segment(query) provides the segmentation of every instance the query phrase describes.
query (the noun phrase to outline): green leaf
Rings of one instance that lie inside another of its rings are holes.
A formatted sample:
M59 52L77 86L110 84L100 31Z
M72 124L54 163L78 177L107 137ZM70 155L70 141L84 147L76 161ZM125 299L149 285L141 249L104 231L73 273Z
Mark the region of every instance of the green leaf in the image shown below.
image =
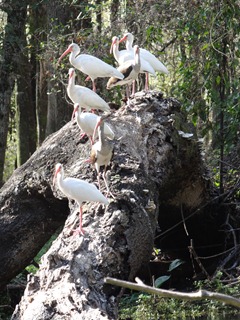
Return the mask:
M219 85L221 81L221 77L219 76L217 76L216 79L216 84Z
M207 43L203 45L202 48L203 51L209 48L209 44Z
M170 272L175 269L179 266L183 264L185 262L179 259L174 259L176 260L172 261L169 267L168 271Z
M165 276L158 277L155 281L154 283L155 287L159 288L160 286L168 280L169 280L170 276L164 275Z

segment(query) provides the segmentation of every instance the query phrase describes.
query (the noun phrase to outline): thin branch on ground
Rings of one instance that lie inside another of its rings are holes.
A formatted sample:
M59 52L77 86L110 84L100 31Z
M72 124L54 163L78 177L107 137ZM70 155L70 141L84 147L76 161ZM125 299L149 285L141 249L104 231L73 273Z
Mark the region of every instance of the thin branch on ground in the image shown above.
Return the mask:
M108 277L104 279L105 283L122 287L134 290L145 292L151 294L158 295L162 297L168 298L172 298L191 301L202 300L206 299L215 300L235 307L240 309L240 299L224 294L209 291L200 289L199 291L189 293L185 292L181 292L170 290L161 289L149 286L142 284L138 284L126 281Z
M205 275L208 279L209 280L211 280L211 278L204 267L196 253L196 252L193 245L193 241L191 238L191 242L189 247L188 247L190 254L190 256L194 258L194 259L198 264L200 268Z

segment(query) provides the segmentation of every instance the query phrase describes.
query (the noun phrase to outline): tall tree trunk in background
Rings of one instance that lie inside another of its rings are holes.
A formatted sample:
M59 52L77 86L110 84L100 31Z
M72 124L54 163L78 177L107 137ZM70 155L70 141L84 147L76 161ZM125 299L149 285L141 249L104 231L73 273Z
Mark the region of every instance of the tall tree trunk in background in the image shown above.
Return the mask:
M139 7L139 2L136 3L135 0L126 0L126 4L125 11L126 9L125 16L125 22L127 31L128 31L134 34L136 34L141 30L138 30L138 26L137 24L138 22L136 18L136 12L138 11ZM137 26L137 30L136 28Z
M4 41L3 50L4 56L2 57L3 61L0 65L0 187L3 183L3 175L5 159L5 154L7 143L7 139L9 120L9 115L11 99L14 83L14 78L10 71L10 65L7 61L11 62L11 55L9 54L10 50L10 46L8 40L8 35L6 31L6 36Z
M100 35L101 35L102 29L102 2L104 1L100 0L96 0L96 13L97 29L97 36Z
M86 7L88 6L89 1L85 1L81 3L80 4L80 9L83 14L81 16L81 20L80 18L78 22L79 26L79 30L90 29L92 29L93 25L92 24L91 15L90 17L89 12L86 11ZM74 22L76 22L75 27L76 28L77 21Z
M0 9L7 13L7 22L5 28L5 36L3 41L1 62L0 65L0 186L3 182L3 175L5 158L5 154L7 143L7 139L9 120L9 115L11 100L14 84L15 79L14 68L14 62L15 54L18 54L19 49L18 42L21 37L21 28L19 28L22 18L22 11L23 3L18 1L2 1L1 4Z
M47 103L48 99L47 92L47 87L48 83L47 79L46 62L44 58L43 59L39 59L39 60L36 66L36 108L37 130L37 135L38 139L37 142L38 146L43 142L46 137L47 114L48 108L47 109L48 104Z
M31 6L30 11L29 20L30 28L30 32L32 36L30 40L30 47L33 48L31 54L31 63L33 67L33 73L35 77L35 91L36 111L37 133L37 144L38 146L42 143L45 138L45 134L47 119L47 102L48 98L47 93L47 79L46 60L42 53L46 48L41 44L46 43L47 39L46 32L42 32L45 28L47 24L46 13L46 7L42 3L36 4L38 5Z
M19 36L13 63L16 74L16 86L17 90L16 94L17 126L17 140L18 144L17 153L17 158L18 166L22 165L30 156L36 149L36 122L34 101L32 96L31 73L31 66L28 55L26 38L25 29L27 14L27 2L22 2L22 6L18 16L18 21L16 21L19 31Z
M222 41L222 48L221 65L220 76L221 78L219 86L219 94L221 103L220 106L221 110L220 111L219 117L220 129L219 133L220 145L220 162L219 166L220 184L220 193L223 194L224 192L224 171L225 167L224 163L225 149L226 137L225 118L224 116L226 111L227 97L230 93L231 92L227 92L229 87L230 79L228 69L228 58L227 54L228 38L226 23L224 23L224 33L225 35Z
M110 24L111 28L112 36L114 36L119 33L118 18L118 13L120 8L120 4L119 0L112 0L110 6Z
M47 50L45 54L46 64L46 71L49 75L48 80L48 97L47 106L48 110L47 113L46 136L61 128L64 124L70 120L72 112L72 108L69 108L66 98L66 88L60 85L61 79L66 85L68 77L67 72L63 71L61 73L57 70L55 62L62 52L59 52L60 48L58 43L59 39L59 34L63 35L65 32L69 34L69 28L64 29L64 26L70 25L70 17L77 18L79 12L74 10L73 6L64 5L61 1L55 0L46 4L47 20L47 24L52 31L47 40ZM66 59L69 68L70 66L67 58Z

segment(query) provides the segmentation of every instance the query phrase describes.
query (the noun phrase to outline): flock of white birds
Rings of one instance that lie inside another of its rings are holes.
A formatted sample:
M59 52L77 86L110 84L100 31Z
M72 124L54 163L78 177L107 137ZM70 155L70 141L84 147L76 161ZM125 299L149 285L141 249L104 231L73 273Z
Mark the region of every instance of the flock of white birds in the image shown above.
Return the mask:
M137 45L133 46L134 36L128 32L120 39L117 37L113 37L110 53L113 53L115 60L120 65L116 68L106 63L100 59L91 55L85 54L80 54L80 49L78 45L74 43L70 44L66 51L59 57L58 64L63 57L70 53L69 61L72 66L69 70L69 77L67 89L67 93L74 105L74 109L72 119L75 116L78 125L81 131L81 137L88 135L91 145L91 154L90 159L85 161L94 164L97 172L98 188L93 184L77 178L64 177L64 172L63 165L59 163L56 165L53 183L54 186L57 179L58 187L65 196L76 201L79 206L79 227L74 232L74 234L84 235L84 230L82 226L82 203L88 201L99 202L108 206L109 202L106 196L111 195L106 177L106 169L112 157L114 144L114 133L111 128L104 120L109 114L110 108L106 101L97 94L95 80L100 77L103 78L108 77L107 89L120 85L126 85L127 91L128 105L129 103L129 86L132 85L132 93L135 94L135 81L140 73L145 73L145 90L149 90L149 74L155 76L157 72L168 73L167 68L151 53L147 50L141 48ZM92 79L92 90L86 87L75 84L75 68L87 75L86 80ZM101 191L100 180L100 167L104 165L103 178L107 193L105 197ZM126 41L126 50L119 51L119 43ZM93 110L100 110L108 114L99 116L94 113Z

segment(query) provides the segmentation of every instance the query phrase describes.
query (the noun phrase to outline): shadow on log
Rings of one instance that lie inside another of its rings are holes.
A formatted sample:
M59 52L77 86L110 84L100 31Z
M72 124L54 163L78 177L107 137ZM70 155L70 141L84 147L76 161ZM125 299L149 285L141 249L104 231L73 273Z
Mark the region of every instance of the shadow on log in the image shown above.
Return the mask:
M16 309L12 319L110 319L117 319L116 299L117 289L104 284L104 277L108 276L128 280L132 280L139 270L150 261L155 236L166 220L175 219L174 215L184 209L185 213L189 214L204 205L209 198L209 184L201 158L199 143L192 127L187 123L185 115L181 112L179 102L172 98L164 99L159 92L152 91L147 93L139 92L131 100L133 107L126 110L122 108L113 112L108 121L116 135L115 151L108 177L110 189L116 198L110 198L110 204L106 207L92 203L85 203L83 213L83 226L86 232L84 237L71 235L71 230L78 225L78 206L72 202L67 200L58 190L53 190L52 179L55 164L60 161L64 166L66 176L78 177L92 183L97 182L95 169L82 161L90 156L90 143L81 143L79 129L75 123L70 122L57 132L49 137L28 161L17 170L1 190L0 253L2 263L0 267L0 283L2 287L26 266L57 228L66 222L63 230L47 253L43 256L40 268L36 275L30 277L22 301Z

